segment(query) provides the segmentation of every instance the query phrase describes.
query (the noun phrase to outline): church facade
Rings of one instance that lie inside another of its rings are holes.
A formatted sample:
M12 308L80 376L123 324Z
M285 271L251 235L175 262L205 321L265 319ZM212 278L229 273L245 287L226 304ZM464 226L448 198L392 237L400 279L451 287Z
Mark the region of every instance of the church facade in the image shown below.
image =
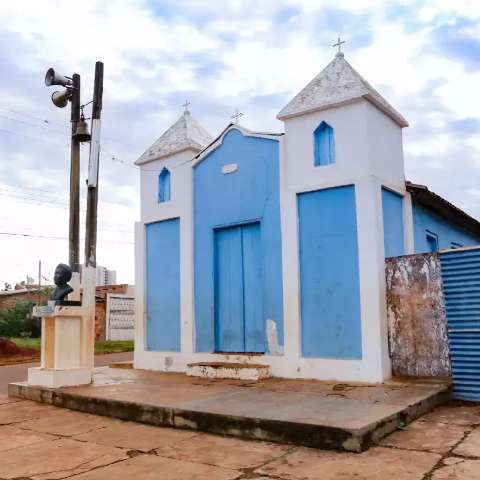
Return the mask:
M405 119L358 74L339 52L328 66L277 114L286 129L283 134L254 132L232 123L214 140L187 110L137 161L141 174L141 219L136 226L136 303L137 313L134 363L136 368L184 372L190 363L228 361L268 365L273 375L284 377L368 381L381 381L390 376L385 297L385 257L471 245L480 243L480 223L424 187L405 182L401 130L408 125Z

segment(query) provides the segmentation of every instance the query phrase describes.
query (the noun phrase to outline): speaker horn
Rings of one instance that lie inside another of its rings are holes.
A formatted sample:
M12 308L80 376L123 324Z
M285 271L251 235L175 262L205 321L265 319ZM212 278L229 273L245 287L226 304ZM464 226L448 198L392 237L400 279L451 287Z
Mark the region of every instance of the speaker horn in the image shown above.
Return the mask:
M45 78L45 82L46 86L60 85L65 87L74 85L73 84L73 82L70 78L57 74L53 68L49 68L46 73Z
M53 92L52 97L52 101L54 105L60 108L64 108L68 103L72 95L71 91L67 90L63 90L65 91L57 91Z

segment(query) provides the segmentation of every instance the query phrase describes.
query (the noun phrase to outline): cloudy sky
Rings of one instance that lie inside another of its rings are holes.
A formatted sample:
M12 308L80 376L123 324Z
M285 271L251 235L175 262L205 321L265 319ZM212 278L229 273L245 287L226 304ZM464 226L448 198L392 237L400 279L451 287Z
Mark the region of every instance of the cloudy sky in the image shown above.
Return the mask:
M182 113L181 104L188 98L193 115L215 136L227 123L236 107L244 113L242 123L251 129L282 131L282 124L274 118L281 107L330 61L335 53L331 46L339 35L347 41L344 49L347 60L409 120L411 126L405 130L404 143L407 178L426 185L479 219L480 215L480 2L476 0L409 1L347 0L124 0L63 2L43 0L0 1L0 286L37 275L38 261L42 259L44 275L51 280L55 263L67 260L69 148L68 143L68 110L55 108L50 101L51 92L43 83L45 71L50 65L67 75L77 71L82 77L82 102L90 101L95 60L105 63L105 77L100 188L98 263L117 270L119 282L133 282L133 226L139 211L138 173L132 162ZM82 149L82 180L86 177L88 149Z

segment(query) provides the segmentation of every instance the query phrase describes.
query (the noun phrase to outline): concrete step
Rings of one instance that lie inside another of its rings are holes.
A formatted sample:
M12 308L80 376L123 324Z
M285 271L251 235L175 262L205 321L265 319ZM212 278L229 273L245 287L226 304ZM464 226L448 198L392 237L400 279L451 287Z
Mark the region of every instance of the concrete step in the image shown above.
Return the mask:
M231 379L251 381L255 381L271 377L270 367L266 365L242 363L224 362L198 362L188 364L186 372L188 376L215 379Z

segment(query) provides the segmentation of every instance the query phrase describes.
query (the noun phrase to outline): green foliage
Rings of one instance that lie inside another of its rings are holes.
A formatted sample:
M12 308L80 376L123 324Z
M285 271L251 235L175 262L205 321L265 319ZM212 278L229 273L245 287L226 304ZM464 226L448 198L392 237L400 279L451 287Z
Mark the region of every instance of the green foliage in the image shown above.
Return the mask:
M99 341L95 342L95 354L100 354L115 353L133 351L134 347L134 342L129 340L127 341ZM25 348L29 348L39 350L41 349L41 338L11 338L10 340L14 341L19 347Z
M95 353L98 354L116 353L123 352L133 351L134 347L134 342L131 340L117 340L115 341L111 340L109 341L97 341L95 344Z
M32 308L35 302L31 301L18 301L15 306L0 312L0 336L9 337L23 337L27 336L32 337L40 337L40 324L38 320L32 317Z

